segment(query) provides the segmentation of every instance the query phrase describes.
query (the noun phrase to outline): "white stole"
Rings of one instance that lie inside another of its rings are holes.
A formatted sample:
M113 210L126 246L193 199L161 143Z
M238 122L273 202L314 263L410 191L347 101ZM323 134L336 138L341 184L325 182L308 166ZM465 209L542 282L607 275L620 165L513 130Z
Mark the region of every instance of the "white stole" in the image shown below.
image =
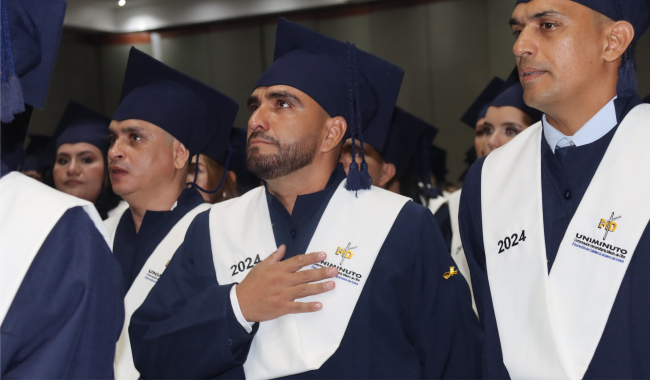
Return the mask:
M336 265L339 269L335 290L316 296L302 298L299 302L322 301L323 309L314 313L286 315L272 321L262 322L252 344L244 368L246 379L265 379L281 377L318 369L338 349L356 304L377 256L395 220L408 198L374 187L368 191L349 192L344 187L345 179L331 198L305 253L325 251L328 255L325 261L305 269ZM263 260L277 249L271 223L264 186L249 192L240 198L214 205L210 215L210 230L214 264L219 285L241 282L258 259Z
M448 204L451 222L452 235L451 248L451 255L457 266L460 273L461 273L468 283L471 295L472 303L472 307L476 314L478 315L474 298L470 272L465 252L462 245L461 236L459 230L459 209L462 189L456 191L449 196Z
M140 376L134 364L128 331L131 317L136 310L140 307L153 287L163 273L174 254L184 240L186 232L194 218L200 213L209 209L211 204L203 203L191 210L180 219L156 248L148 259L131 286L125 298L125 319L122 331L117 344L114 368L115 368L115 380L137 380ZM116 216L118 221L122 214ZM115 234L113 230L113 240Z
M579 379L584 376L599 342L623 278L639 240L650 219L650 178L645 175L650 158L647 142L650 138L650 105L639 105L632 110L619 126L563 238L550 274L548 274L543 222L541 179L541 149L542 127L539 123L527 129L511 142L490 154L484 164L482 174L482 217L488 276L505 365L512 378L543 379ZM525 240L520 239L524 230Z
M3 321L26 274L32 262L48 235L67 210L79 206L83 208L104 238L108 239L107 233L93 203L62 193L18 172L11 172L0 179L0 282L1 286L0 297L0 323Z

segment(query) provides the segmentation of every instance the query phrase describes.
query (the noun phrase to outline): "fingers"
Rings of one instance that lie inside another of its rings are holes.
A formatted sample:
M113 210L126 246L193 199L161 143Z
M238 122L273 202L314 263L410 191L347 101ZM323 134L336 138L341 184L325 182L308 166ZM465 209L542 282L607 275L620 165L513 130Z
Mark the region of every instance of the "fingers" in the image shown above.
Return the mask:
M286 252L286 246L283 244L274 252L265 259L259 264L264 265L270 265L275 264L281 261L281 260L284 256Z
M292 287L293 293L292 298L297 299L303 298L324 293L333 290L336 286L333 280L320 283L312 284L303 284Z
M326 259L327 255L323 252L316 252L302 255L298 255L289 259L285 260L282 264L287 272L295 272L301 269L306 266L316 263L320 262Z
M311 269L289 274L288 280L287 284L291 286L310 283L319 281L330 278L336 277L338 274L338 269L333 267L326 267L328 268Z
M318 302L302 303L298 302L294 302L290 304L289 309L292 311L288 314L312 313L313 312L320 311L323 307L322 303Z

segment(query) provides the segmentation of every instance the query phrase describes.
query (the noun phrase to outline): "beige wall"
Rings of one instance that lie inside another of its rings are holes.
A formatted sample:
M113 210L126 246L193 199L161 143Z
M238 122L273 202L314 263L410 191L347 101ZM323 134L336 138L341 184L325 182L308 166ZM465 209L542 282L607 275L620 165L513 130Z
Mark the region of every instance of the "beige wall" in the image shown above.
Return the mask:
M459 122L460 117L491 78L496 75L506 78L515 64L511 49L514 42L508 23L513 7L513 0L448 0L395 8L377 9L344 16L322 17L318 11L297 17L296 21L307 27L341 40L353 42L359 47L401 66L406 71L398 105L434 124L441 130L434 143L448 151L449 180L455 180L465 168L464 153L473 143L473 130ZM162 61L210 85L236 99L241 106L236 126L245 127L248 116L245 103L262 71L272 62L275 39L275 24L264 18L230 26L207 27L197 33L162 33L161 51ZM66 41L61 46L45 111L35 111L32 129L46 133L53 129L68 99L76 99L110 116L118 104L122 80L130 44L97 45ZM638 47L639 93L644 96L650 93L650 70L643 69L650 67L650 37L644 37ZM142 43L135 46L151 54L151 44Z

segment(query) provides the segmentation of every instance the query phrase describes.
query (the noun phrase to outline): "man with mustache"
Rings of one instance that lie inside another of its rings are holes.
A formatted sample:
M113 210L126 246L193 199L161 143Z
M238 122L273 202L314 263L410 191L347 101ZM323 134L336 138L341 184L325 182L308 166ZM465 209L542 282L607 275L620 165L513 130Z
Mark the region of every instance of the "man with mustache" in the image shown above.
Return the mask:
M218 204L196 218L164 275L134 316L129 330L136 366L145 378L395 378L477 378L479 336L466 282L456 272L431 212L402 196L371 186L361 149L362 165L353 162L347 176L338 159L347 136L355 138L387 131L403 75L402 69L369 54L280 18L277 32L275 61L262 76L249 100L248 167L266 183L241 197Z
M650 315L650 254L650 200L650 181L646 174L650 153L646 145L650 137L650 107L637 96L633 48L650 23L650 0L518 0L510 24L517 39L514 49L526 104L545 113L541 121L472 166L465 182L460 209L460 230L469 265L476 303L484 331L484 378L624 378L650 378L650 329L646 328Z
M128 210L105 221L115 257L122 268L126 320L118 343L115 361L116 380L139 378L133 363L127 332L131 315L140 305L165 270L167 264L182 241L189 225L196 214L209 208L196 188L188 188L186 182L190 158L202 152L212 140L215 144L215 157L219 152L225 167L229 156L229 136L238 108L235 101L204 84L197 81L132 48L130 53L122 91L122 99L109 127L110 148L108 154L110 178L114 192L122 197L129 205Z
M1 326L0 379L112 379L115 344L123 323L124 313L123 299L119 288L121 282L120 271L107 243L107 234L100 217L92 203L60 192L17 171L25 156L23 147L33 107L43 108L60 40L66 6L66 0L2 0L0 10L3 17L0 47L2 58L0 164L0 320Z

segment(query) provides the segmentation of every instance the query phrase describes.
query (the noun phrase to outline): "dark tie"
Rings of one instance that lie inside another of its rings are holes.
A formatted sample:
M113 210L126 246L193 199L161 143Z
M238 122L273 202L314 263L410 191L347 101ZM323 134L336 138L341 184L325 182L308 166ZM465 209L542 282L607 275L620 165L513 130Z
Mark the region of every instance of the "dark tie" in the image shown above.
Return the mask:
M563 165L567 156L567 154L570 149L576 148L576 146L574 145L569 145L571 146L561 147L562 148L558 147L555 149L555 155L562 166Z

